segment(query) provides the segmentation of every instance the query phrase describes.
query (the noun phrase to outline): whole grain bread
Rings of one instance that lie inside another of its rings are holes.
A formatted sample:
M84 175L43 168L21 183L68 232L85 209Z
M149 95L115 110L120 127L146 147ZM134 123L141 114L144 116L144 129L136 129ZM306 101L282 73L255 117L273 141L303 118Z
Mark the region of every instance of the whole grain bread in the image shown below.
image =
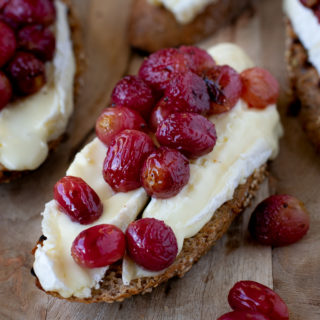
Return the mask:
M310 141L313 143L317 151L320 152L320 76L316 69L312 66L308 60L308 54L293 29L289 19L286 19L286 57L289 76L293 95L300 101L301 107L299 118L303 128Z
M132 280L129 286L122 283L122 268L120 263L116 264L110 266L103 279L99 289L92 289L92 297L84 299L73 297L68 298L68 301L89 303L98 302L106 302L110 303L123 300L134 295L150 292L157 286L175 276L183 277L186 272L189 271L193 264L199 260L215 243L226 232L234 218L246 208L250 203L260 185L267 175L267 165L265 164L255 171L247 180L244 184L238 186L234 193L233 199L223 204L214 214L210 221L206 223L202 229L193 237L185 239L182 250L175 261L163 274L152 277L148 277ZM55 297L63 299L57 292L45 292ZM39 281L36 278L36 285L43 290ZM42 243L44 240L42 236L38 243ZM33 253L37 250L35 246Z
M78 22L79 21L73 9L69 0L62 0L68 7L68 18L73 44L73 48L76 60L76 71L74 81L74 98L80 90L82 83L81 75L82 75L85 68L85 62L80 25ZM30 170L16 171L8 170L4 165L0 163L0 183L8 183L12 181L21 177L31 171ZM63 139L63 133L61 136L54 140L48 142L49 154L56 149Z
M194 20L186 24L179 24L172 13L163 7L150 4L147 0L134 0L133 2L129 27L129 39L132 46L144 51L153 52L162 48L178 46L182 44L187 45L196 43L215 32L221 27L228 24L240 14L249 4L251 0L220 0L207 6L204 11L197 16Z

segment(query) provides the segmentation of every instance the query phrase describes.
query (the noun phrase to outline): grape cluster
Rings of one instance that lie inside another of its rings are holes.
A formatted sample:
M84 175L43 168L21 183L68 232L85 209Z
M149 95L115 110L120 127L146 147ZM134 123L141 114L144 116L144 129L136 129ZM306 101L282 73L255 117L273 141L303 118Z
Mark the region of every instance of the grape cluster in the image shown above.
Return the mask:
M56 11L52 0L1 0L0 5L0 107L1 111L10 101L16 97L29 95L39 91L46 82L45 69L45 62L52 60L55 49L55 37L52 31L52 25L55 21L56 15Z

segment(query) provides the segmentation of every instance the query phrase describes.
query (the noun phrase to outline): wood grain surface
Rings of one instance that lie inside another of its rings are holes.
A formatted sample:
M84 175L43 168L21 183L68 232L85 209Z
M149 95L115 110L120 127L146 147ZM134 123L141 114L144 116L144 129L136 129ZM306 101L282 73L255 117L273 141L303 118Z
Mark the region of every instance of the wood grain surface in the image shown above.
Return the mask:
M281 153L271 166L272 175L271 184L265 183L261 189L255 203L269 194L270 190L295 195L304 201L311 214L311 229L307 236L296 244L283 248L273 249L260 246L250 240L246 230L249 216L255 204L236 220L228 232L210 252L199 261L183 279L174 279L154 290L151 294L135 297L122 303L86 305L59 300L48 296L36 288L30 271L33 261L30 251L41 234L39 213L43 210L45 202L52 199L52 186L65 172L74 155L92 135L95 120L100 111L107 103L113 86L123 73L135 70L142 58L135 55L130 57L126 31L130 4L130 0L73 0L73 6L81 22L87 66L83 79L83 88L77 98L75 115L70 123L66 140L41 168L20 180L0 187L0 320L15 319L128 319L215 319L229 309L226 298L230 288L236 281L246 279L256 280L274 288L289 305L291 320L320 320L320 232L320 218L318 214L320 210L320 160L306 139L296 119L287 116L286 111L290 98L287 94L287 86L284 56L284 28L280 0L255 0L253 8L234 23L200 45L205 47L224 41L232 41L242 46L258 65L268 68L279 80L282 88L279 103L286 134L281 142Z

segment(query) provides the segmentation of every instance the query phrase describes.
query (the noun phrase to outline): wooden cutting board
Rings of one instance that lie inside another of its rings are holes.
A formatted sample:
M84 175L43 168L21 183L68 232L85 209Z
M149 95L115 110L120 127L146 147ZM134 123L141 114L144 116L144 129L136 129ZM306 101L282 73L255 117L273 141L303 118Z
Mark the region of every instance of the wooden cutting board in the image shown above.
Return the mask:
M92 137L95 120L102 108L106 106L113 86L123 74L135 69L141 58L130 54L126 35L130 0L73 0L74 10L78 15L81 26L87 65L83 78L83 86L77 99L75 113L69 126L67 138L58 149L37 171L15 182L0 187L0 320L41 319L213 319L228 311L227 294L234 282L245 279L256 280L276 289L289 306L291 319L320 320L320 235L318 231L320 224L318 213L320 209L320 161L306 139L296 119L285 116L290 97L286 93L287 87L284 57L284 29L280 0L256 0L252 9L234 23L200 45L205 47L224 41L234 42L243 47L257 64L268 69L278 78L282 88L279 105L286 134L281 142L281 153L271 166L272 178L263 185L254 204L245 213L237 219L228 232L209 253L200 260L183 279L174 279L154 290L151 294L135 297L122 303L87 305L62 301L48 296L36 288L30 272L33 260L30 252L40 235L40 214L46 201L52 199L52 186L65 172L74 155ZM275 191L294 195L304 201L311 214L311 228L307 236L296 244L283 248L273 249L257 245L248 236L247 225L250 214L257 202Z

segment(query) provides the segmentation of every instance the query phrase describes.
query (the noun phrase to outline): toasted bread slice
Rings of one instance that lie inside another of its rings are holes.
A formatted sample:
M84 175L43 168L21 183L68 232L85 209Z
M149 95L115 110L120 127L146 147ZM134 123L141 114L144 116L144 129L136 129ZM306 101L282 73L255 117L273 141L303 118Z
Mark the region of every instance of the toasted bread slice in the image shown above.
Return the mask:
M267 175L267 165L265 164L255 171L247 180L244 184L238 186L234 193L232 200L228 201L219 208L214 214L210 221L206 223L200 231L193 237L185 239L182 250L175 261L164 273L154 277L148 277L132 280L130 285L124 285L122 281L122 268L121 264L115 264L110 266L103 279L99 289L92 289L92 297L84 299L72 297L66 299L70 301L87 303L100 302L106 302L111 303L116 301L120 301L137 294L150 292L157 286L175 276L182 277L192 266L196 262L204 255L227 230L234 218L246 208L250 203L260 185ZM45 292L53 296L63 299L57 292ZM40 282L36 278L36 285L42 290ZM41 238L39 244L44 240Z
M85 61L83 52L83 48L81 38L81 34L80 25L76 16L72 8L70 0L60 0L67 5L68 9L68 20L72 38L73 48L74 53L76 62L76 70L74 80L74 97L79 91L82 83L81 76L85 67ZM0 163L0 183L8 183L30 172L30 170L14 171L7 169L4 165ZM55 150L63 139L63 133L61 136L54 140L48 142L48 146L49 150L48 155Z
M207 6L204 11L197 16L192 22L185 24L179 24L172 13L163 7L150 4L147 0L134 0L133 3L129 32L129 39L132 46L145 51L151 52L156 51L162 48L177 46L182 44L189 45L198 42L216 31L221 27L228 24L240 14L249 4L251 0L220 0Z
M307 52L296 35L288 18L286 21L286 44L287 48L286 53L286 57L289 76L293 93L297 99L299 99L301 104L301 108L299 116L302 126L309 139L314 145L319 153L320 151L320 85L319 87L320 77L317 71L309 62Z

